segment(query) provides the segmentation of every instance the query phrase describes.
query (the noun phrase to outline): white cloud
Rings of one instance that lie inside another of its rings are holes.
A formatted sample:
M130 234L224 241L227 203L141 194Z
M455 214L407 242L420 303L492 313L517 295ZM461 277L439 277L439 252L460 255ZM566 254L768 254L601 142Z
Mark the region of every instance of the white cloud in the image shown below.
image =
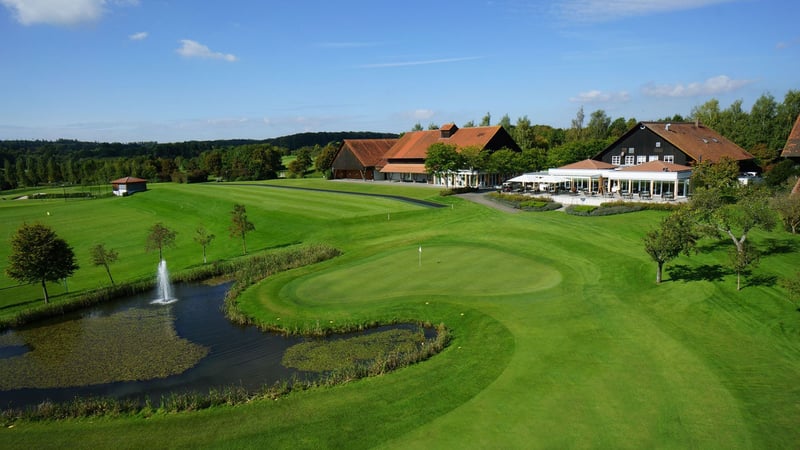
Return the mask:
M137 41L146 39L148 36L148 32L139 32L129 35L129 39L132 40Z
M389 63L368 64L359 66L361 68L379 68L400 67L422 65L438 64L458 62L481 59L484 57L472 56L474 57L468 57L450 58L427 60L409 61Z
M410 113L410 117L417 120L427 120L432 118L435 114L434 110L426 109L417 109Z
M220 59L230 62L234 62L239 59L233 54L223 54L225 53L211 51L208 47L192 40L185 39L180 41L182 45L175 51L179 54L187 58Z
M45 24L56 25L74 25L98 20L106 11L108 5L131 6L138 5L138 0L0 0L0 3L13 12L16 20L23 25Z
M569 99L571 102L587 104L588 103L620 103L627 102L630 100L630 96L627 91L613 92L604 92L597 90L592 90L586 92L580 93L576 96Z
M693 9L697 9L715 4L732 3L740 0L562 0L553 5L556 14L568 20L583 22L602 22L625 18Z
M643 95L654 97L691 97L721 94L735 91L753 82L752 80L735 80L725 75L721 75L707 79L703 82L695 82L687 84L671 84L657 85L653 83L646 84L642 88Z

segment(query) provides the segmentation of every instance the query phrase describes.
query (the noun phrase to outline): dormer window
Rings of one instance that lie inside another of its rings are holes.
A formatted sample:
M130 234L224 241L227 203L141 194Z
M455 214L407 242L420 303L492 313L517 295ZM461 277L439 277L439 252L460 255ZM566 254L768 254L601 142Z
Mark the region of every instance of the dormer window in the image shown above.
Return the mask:
M440 137L444 139L449 138L458 130L457 126L455 124L449 123L451 124L446 124L441 127L440 130Z

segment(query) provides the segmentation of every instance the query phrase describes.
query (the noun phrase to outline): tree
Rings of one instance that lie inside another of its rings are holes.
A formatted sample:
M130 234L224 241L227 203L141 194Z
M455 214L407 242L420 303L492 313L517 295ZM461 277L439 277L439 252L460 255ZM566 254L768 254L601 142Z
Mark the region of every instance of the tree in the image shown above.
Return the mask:
M609 130L611 123L611 119L606 114L604 110L600 109L591 113L589 121L586 128L587 137L591 139L598 139L602 140L607 138L609 134Z
M149 252L157 249L159 253L159 261L163 260L163 249L167 247L174 247L175 244L176 232L163 225L163 223L159 222L152 226L146 239L146 245L145 250Z
M644 237L645 250L657 264L656 283L660 284L662 280L662 272L664 264L672 260L683 253L688 256L695 246L699 236L689 215L683 210L679 210L662 220L658 228L650 231Z
M571 122L571 127L570 131L572 135L572 140L575 141L583 139L583 128L585 116L583 106L581 106L577 113L575 118Z
M734 160L728 157L724 157L715 163L708 161L704 161L698 164L692 174L691 179L691 183L695 190L704 189L718 192L723 195L728 196L733 195L734 191L739 185L738 179L739 173L739 164Z
M487 112L485 116L483 116L479 124L479 126L490 126L491 124L491 116L490 112Z
M24 223L11 238L11 253L9 257L9 264L5 271L7 275L16 280L29 283L40 282L43 290L45 304L49 302L49 298L46 283L65 279L71 275L79 268L72 248L51 229L45 225L37 224L29 225Z
M426 171L430 174L436 175L444 178L446 189L449 184L449 177L446 175L459 169L462 164L462 160L461 156L458 152L456 146L442 143L434 143L428 149L425 164Z
M198 244L202 246L203 252L203 263L206 264L207 263L206 250L207 246L215 239L215 235L210 233L201 225L196 229L196 233L194 239Z
M689 205L693 215L703 228L704 233L714 237L726 236L730 238L735 247L736 255L734 267L743 267L753 262L756 254L754 249L747 240L750 231L756 228L760 228L768 231L775 227L775 212L770 208L769 199L764 189L748 185L737 187L733 197L729 197L714 189L700 189L695 192Z
M323 147L322 149L315 159L315 166L318 171L324 174L328 174L332 166L332 164L337 154L341 144L337 142L332 142Z
M789 193L784 195L779 195L773 198L771 204L780 216L786 229L790 231L793 234L797 234L798 228L800 225L800 194L793 194Z
M786 289L787 293L788 300L795 303L800 301L800 271L792 278L788 278L782 279L780 283L783 288Z
M100 243L90 248L90 255L93 265L98 266L103 266L105 269L113 286L115 284L110 271L110 264L114 262L118 259L118 253L112 249L106 249L104 243Z
M229 228L230 237L235 238L241 238L242 244L243 254L247 254L246 241L246 234L250 231L255 230L254 224L248 220L245 206L240 204L235 204L232 211L231 224Z
M736 273L737 277L737 291L741 289L741 276L749 266L754 266L759 262L760 254L753 244L749 241L744 241L741 246L735 249L731 248L729 251L729 259L732 267Z
M415 131L423 131L423 128L420 122L416 122L418 123L415 123L411 130L412 132Z

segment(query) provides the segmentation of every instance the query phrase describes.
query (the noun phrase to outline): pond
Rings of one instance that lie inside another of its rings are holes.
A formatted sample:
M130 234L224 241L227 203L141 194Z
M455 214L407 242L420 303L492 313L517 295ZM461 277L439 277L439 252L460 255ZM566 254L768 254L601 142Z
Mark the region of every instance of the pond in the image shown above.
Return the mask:
M184 284L174 286L174 296L179 300L168 304L152 303L153 293L148 293L112 302L0 335L0 407L24 407L45 401L64 402L78 397L97 396L119 398L150 399L156 405L162 396L189 391L205 392L209 389L235 385L252 391L282 381L320 377L320 373L287 367L282 362L285 353L294 346L319 340L314 338L287 337L233 324L224 317L221 308L228 285L206 285ZM399 325L371 330L365 334L400 330L409 335L421 333L415 325ZM362 336L366 333L353 334L326 338L332 341ZM424 330L424 334L429 340L436 331Z

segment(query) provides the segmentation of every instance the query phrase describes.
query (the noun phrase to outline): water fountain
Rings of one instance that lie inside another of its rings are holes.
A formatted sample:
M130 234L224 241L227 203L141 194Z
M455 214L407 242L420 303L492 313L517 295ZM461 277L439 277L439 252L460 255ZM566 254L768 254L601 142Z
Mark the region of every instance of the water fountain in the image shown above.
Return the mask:
M162 259L159 263L157 277L157 293L158 297L151 303L168 304L178 300L173 296L172 287L169 278L169 273L167 267L166 261Z

